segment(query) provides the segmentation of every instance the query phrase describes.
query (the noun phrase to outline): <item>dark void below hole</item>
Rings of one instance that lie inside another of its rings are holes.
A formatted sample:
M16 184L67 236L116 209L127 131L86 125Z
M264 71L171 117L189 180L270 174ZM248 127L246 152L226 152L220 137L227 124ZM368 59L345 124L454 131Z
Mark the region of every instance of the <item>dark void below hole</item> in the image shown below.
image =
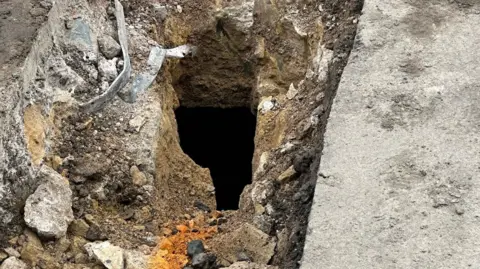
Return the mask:
M254 149L254 141L256 122L256 118L248 108L230 108L226 109L205 107L197 108L180 107L175 112L177 121L181 147L198 165L209 168L216 191L217 210L238 209L240 195L246 185L251 183L252 173L252 160Z

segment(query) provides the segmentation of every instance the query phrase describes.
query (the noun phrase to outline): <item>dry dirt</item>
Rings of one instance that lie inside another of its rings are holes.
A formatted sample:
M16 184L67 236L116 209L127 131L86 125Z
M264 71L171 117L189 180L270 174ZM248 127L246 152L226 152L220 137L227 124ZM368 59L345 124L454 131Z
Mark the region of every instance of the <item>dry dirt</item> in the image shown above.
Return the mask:
M45 20L48 10L43 7L38 3L41 1L31 0L24 1L20 0L2 0L0 3L0 56L0 64L2 72L0 72L0 80L3 81L11 72L10 67L16 68L26 58L36 34L36 30L40 27Z

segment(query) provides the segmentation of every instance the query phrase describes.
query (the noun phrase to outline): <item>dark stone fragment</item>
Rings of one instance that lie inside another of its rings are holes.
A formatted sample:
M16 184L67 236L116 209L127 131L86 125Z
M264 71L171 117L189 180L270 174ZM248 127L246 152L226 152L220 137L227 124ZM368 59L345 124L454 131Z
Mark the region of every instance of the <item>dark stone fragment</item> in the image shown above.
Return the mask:
M187 246L187 253L189 257L192 257L196 255L204 252L205 250L203 243L201 240L193 240L189 242Z
M202 202L197 200L197 201L194 202L194 207L195 207L203 211L210 213L211 211L211 210L207 205Z
M86 239L90 241L100 241L108 239L108 238L101 230L97 225L91 225L88 230L86 235Z
M192 259L191 264L194 269L210 269L215 268L216 258L216 256L210 253L199 253L201 254L196 254Z

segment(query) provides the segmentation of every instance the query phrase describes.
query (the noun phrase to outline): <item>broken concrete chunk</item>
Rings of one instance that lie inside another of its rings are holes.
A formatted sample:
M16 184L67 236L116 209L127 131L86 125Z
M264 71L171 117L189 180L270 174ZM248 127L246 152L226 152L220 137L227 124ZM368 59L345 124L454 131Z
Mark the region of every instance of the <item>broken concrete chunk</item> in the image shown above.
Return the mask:
M90 258L93 258L102 264L109 269L124 269L124 260L123 249L117 246L112 245L110 242L106 241L105 242L89 243L84 246Z
M27 265L22 261L15 257L11 257L7 259L1 264L0 269L27 269Z
M98 43L100 50L104 56L108 59L112 59L115 57L120 55L121 51L121 47L119 43L112 37L108 35L101 37L98 39Z
M24 217L26 224L40 235L49 238L60 238L64 236L71 221L74 220L72 206L72 192L69 187L68 181L52 169L46 166L42 166L40 174L43 176L43 182L27 200L24 210L25 212Z
M99 61L98 67L99 73L102 79L109 82L113 82L118 75L118 72L116 66L116 59L109 60L103 59Z
M244 261L242 262L237 262L233 264L228 267L224 267L220 269L278 269L278 267L277 266L273 266L260 264L249 262Z
M254 262L262 264L267 264L273 256L276 244L273 238L271 238L266 234L250 224L244 224L242 227L224 236L221 241L216 250L219 256L220 257L232 263L236 261L238 253L243 252L251 258Z
M126 251L124 252L125 258L125 269L147 269L148 267L148 261L149 257L138 251Z

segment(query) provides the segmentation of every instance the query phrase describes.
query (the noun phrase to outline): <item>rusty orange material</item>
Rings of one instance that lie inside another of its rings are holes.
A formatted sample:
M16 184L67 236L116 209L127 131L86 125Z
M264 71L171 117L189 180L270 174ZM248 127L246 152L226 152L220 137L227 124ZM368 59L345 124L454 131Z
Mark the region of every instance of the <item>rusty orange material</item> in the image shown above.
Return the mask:
M195 227L195 223L192 219L187 225L181 224L176 226L178 233L164 237L161 239L156 248L155 253L149 260L149 269L183 269L188 262L187 247L188 243L193 240L205 240L212 237L218 231L217 227Z

